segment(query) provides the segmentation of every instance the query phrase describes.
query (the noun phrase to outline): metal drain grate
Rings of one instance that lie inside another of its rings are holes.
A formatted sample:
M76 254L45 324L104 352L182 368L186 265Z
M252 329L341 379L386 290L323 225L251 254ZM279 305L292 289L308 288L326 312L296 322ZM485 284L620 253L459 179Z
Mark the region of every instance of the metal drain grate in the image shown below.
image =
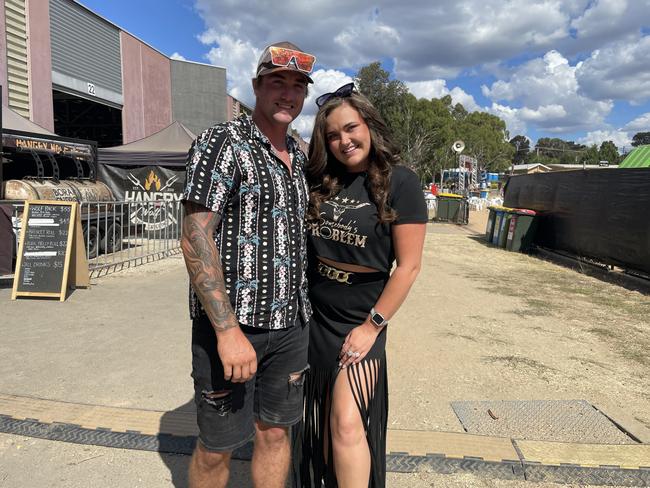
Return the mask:
M604 415L584 400L535 400L531 401L461 401L451 402L451 406L467 433L531 440L612 444L636 444L635 440L622 431Z

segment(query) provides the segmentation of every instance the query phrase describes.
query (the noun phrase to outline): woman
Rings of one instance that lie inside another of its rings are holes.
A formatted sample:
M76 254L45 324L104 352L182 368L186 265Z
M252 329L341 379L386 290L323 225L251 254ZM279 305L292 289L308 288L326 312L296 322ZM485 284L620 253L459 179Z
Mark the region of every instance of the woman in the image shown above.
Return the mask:
M310 327L310 372L305 389L305 420L300 474L302 486L314 487L364 488L385 486L385 446L388 403L385 347L388 323L404 300L419 271L427 218L427 209L417 176L406 167L400 166L396 148L380 115L366 98L354 90L351 83L318 98L319 110L312 135L307 173L311 185L309 218L310 292L314 313Z

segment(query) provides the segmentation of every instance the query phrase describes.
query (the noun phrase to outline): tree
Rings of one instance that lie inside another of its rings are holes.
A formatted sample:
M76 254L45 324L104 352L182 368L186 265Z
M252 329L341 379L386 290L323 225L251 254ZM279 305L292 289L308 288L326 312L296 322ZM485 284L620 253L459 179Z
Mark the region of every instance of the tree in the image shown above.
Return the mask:
M509 168L516 149L509 144L506 138L506 126L503 120L492 114L477 111L470 113L458 124L459 132L466 145L465 154L476 157L481 168L493 171L500 171Z
M611 141L605 141L601 143L599 151L599 161L607 161L611 164L618 164L619 158L619 152L617 146Z
M600 160L600 156L598 148L595 144L586 149L586 151L581 154L580 162L589 165L597 165Z
M355 80L358 88L361 93L366 96L379 112L386 122L394 131L399 130L396 123L400 115L399 113L404 103L408 90L404 83L398 80L390 80L388 72L382 68L380 62L374 62L367 66L361 68L356 75Z
M399 123L401 127L400 135L402 136L402 157L406 164L416 171L424 182L432 179L433 173L429 164L437 130L435 123L435 117L432 113L430 103L425 100L417 100L412 94L407 94L404 98L404 104L401 111Z
M642 145L646 145L650 144L650 132L639 132L634 135L632 139L632 146L636 147Z
M510 139L509 143L514 147L515 151L512 162L515 165L521 164L525 164L529 156L530 150L530 142L528 138L522 135L517 135L511 139Z
M457 166L458 162L457 155L451 150L453 142L460 139L465 141L466 147L464 154L478 158L479 166L497 171L509 167L516 148L508 143L505 122L497 116L483 112L468 112L462 104L453 102L451 95L446 95L438 99L417 99L400 80L391 80L388 72L382 68L380 62L374 62L360 69L355 78L359 91L366 96L377 109L391 130L395 141L400 146L402 160L416 171L423 181L429 181L440 170Z
M540 138L537 142L535 149L535 154L531 157L529 162L548 164L574 164L581 163L585 152L587 150L586 146L571 141L567 141L557 138Z

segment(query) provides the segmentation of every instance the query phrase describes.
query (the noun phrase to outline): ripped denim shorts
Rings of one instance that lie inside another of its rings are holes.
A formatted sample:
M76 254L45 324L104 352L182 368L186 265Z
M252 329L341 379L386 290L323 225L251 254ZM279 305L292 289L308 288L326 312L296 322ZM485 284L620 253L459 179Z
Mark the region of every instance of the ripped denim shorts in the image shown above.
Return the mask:
M309 327L299 315L295 326L286 329L270 330L240 326L255 349L258 361L257 375L246 383L232 383L224 379L223 367L217 352L217 342L215 333L207 317L194 318L192 333L192 360L199 439L204 448L211 451L231 451L245 444L255 436L255 420L269 426L291 426L301 421L303 412L303 386L305 374L308 369L308 351Z

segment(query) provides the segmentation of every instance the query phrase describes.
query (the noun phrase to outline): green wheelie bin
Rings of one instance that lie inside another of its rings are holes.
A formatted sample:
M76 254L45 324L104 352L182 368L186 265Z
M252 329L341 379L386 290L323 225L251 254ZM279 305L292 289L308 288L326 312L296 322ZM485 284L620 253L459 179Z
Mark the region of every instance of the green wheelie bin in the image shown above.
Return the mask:
M440 193L438 196L438 207L435 220L441 221L456 222L458 221L459 213L461 209L461 204L463 196L449 193Z
M485 238L488 243L491 243L492 241L495 226L496 216L496 207L490 206L489 208L488 206L489 214L486 227Z
M535 211L526 209L515 209L513 212L507 237L506 244L506 249L515 252L527 252L530 250L534 240L537 226L537 214Z
M509 228L514 209L504 207L502 216L500 224L499 233L497 243L497 247L505 249L506 247L507 239L509 231Z

